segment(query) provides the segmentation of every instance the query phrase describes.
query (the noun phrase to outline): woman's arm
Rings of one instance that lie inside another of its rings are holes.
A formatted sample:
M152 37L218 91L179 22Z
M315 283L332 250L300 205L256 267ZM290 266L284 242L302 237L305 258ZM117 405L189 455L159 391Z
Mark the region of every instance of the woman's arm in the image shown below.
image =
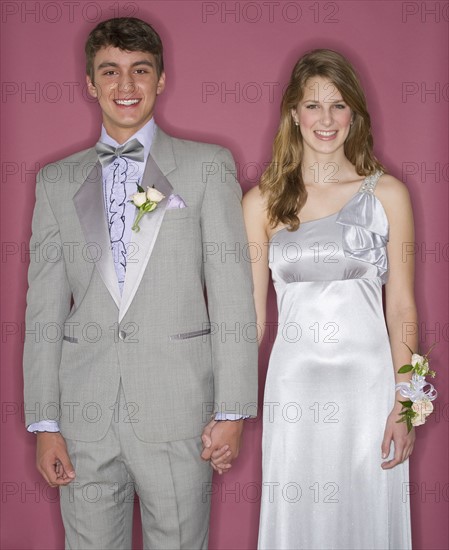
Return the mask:
M389 221L390 231L388 247L389 277L385 288L386 292L386 319L389 335L396 383L410 380L411 373L401 374L397 372L402 365L410 363L411 357L406 344L414 351L418 352L417 312L414 295L414 256L405 252L410 249L409 243L414 243L414 228L412 208L408 191L404 184L392 176L386 175L381 178L376 193L383 205ZM390 445L393 439L395 446L395 454L394 459L383 463L382 467L386 469L392 468L409 457L412 451L415 437L414 428L409 434L405 423L397 423L402 407L398 400L405 400L396 392L395 403L388 419L382 449L383 457L389 453Z
M257 320L259 345L262 342L265 330L267 297L269 278L268 253L268 248L269 240L267 232L268 223L264 201L260 192L259 187L254 187L243 197L243 211L249 245L247 257L251 260L252 271L254 287L254 297Z

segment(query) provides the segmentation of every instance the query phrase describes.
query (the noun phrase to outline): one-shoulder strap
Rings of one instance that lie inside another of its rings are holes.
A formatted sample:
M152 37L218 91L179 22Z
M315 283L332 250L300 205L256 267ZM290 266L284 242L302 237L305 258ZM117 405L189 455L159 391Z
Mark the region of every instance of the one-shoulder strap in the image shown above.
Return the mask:
M359 192L367 192L373 194L374 194L375 189L378 182L380 178L383 173L382 171L378 171L373 174L367 176L362 183L361 188L360 186Z

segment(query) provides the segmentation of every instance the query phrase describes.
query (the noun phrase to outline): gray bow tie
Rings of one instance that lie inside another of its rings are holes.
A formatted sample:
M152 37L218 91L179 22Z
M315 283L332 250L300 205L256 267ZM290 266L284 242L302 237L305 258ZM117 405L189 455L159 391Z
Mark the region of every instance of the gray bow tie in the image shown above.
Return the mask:
M144 147L136 138L125 144L116 148L113 146L100 142L97 143L95 147L97 153L100 161L103 167L108 166L117 157L125 157L131 160L143 162L144 160Z

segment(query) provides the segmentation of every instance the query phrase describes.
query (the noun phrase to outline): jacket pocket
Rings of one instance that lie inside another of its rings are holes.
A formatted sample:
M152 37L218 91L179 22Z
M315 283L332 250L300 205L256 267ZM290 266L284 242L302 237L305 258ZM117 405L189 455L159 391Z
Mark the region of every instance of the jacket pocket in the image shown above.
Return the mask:
M78 338L64 335L63 338L63 340L74 344L78 344Z
M169 336L170 341L182 340L199 337L200 336L206 335L211 333L211 329L210 327L205 329L191 332L177 334Z

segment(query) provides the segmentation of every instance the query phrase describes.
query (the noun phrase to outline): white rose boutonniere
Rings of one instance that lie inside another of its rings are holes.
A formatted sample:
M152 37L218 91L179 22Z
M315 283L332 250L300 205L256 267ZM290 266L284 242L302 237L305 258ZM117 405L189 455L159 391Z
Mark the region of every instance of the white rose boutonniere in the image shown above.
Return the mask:
M148 187L146 193L140 185L137 184L138 192L133 194L130 198L130 200L136 207L138 209L134 223L131 229L136 232L140 231L139 223L144 214L148 213L156 209L157 205L166 197L156 189Z
M147 199L146 194L145 192L137 192L139 193L134 193L131 197L131 201L133 202L135 206L139 208L144 205Z
M415 426L423 425L434 408L432 402L437 396L437 392L433 385L426 381L425 376L435 377L435 371L430 370L428 357L434 346L432 346L426 354L422 355L413 352L409 349L412 354L411 363L404 365L397 371L401 374L411 372L413 376L409 382L403 382L396 384L396 390L404 397L408 399L405 401L399 401L402 405L401 418L396 422L405 422L409 431Z
M150 201L157 203L158 203L166 197L156 189L148 187L147 190L146 194L146 198Z

